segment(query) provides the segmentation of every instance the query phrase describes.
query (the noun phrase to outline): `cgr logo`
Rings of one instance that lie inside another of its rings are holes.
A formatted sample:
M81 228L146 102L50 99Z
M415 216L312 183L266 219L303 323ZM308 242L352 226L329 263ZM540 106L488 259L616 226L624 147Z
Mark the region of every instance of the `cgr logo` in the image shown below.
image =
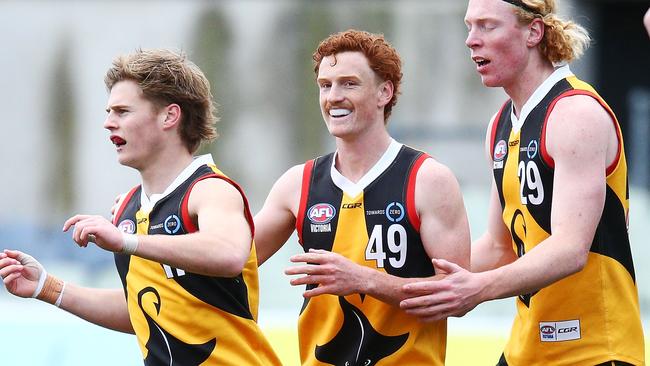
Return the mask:
M331 205L327 203L317 203L309 208L307 215L310 221L315 224L326 224L330 222L335 216L336 212L335 208Z
M351 209L360 208L362 207L362 203L358 202L360 203L347 203L342 205L342 209Z
M551 322L539 322L540 338L541 342L560 342L576 340L581 338L580 319L574 319L576 320L571 320Z
M567 328L559 328L558 331L559 334L566 333L577 332L578 330L578 328L576 327L569 327Z

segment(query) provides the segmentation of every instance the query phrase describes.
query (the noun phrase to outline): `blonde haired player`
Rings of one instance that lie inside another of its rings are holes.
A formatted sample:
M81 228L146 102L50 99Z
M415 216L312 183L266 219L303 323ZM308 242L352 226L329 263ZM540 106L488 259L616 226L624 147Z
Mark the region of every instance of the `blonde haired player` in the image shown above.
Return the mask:
M517 313L509 340L498 365L541 366L644 365L644 345L635 275L626 225L628 209L627 171L622 135L614 113L592 87L575 76L566 64L581 55L590 40L586 30L575 23L558 17L554 0L470 0L465 17L468 33L466 42L484 86L503 88L509 99L491 121L487 131L486 148L493 177L487 233L472 245L471 273L448 261L438 260L433 263L448 277L440 281L426 281L404 286L413 296L400 304L407 312L427 320L463 315L482 302L517 295Z
M105 76L105 83L110 93L104 126L109 132L121 164L139 170L143 183L132 189L118 206L113 223L100 216L76 215L65 222L63 231L73 228L73 241L85 247L91 239L102 249L115 253L115 261L124 289L96 289L80 287L52 276L31 256L17 251L6 250L0 254L0 273L9 292L20 297L34 297L57 306L86 320L110 329L136 334L145 365L280 365L279 361L256 323L258 300L257 260L253 243L253 224L246 199L240 187L217 169L209 155L193 157L201 142L214 139L216 118L209 83L199 68L182 54L155 48L117 57Z

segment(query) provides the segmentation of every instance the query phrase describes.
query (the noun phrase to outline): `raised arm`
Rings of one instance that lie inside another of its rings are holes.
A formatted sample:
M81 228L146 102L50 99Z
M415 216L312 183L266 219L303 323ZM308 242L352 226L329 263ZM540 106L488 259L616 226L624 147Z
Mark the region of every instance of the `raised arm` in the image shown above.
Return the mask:
M250 254L252 238L251 227L245 215L244 204L241 194L233 185L221 179L205 179L196 183L189 196L188 209L190 216L197 223L198 231L183 235L137 235L137 248L134 255L165 264L191 272L210 276L227 277L237 276L242 270ZM73 239L80 245L87 245L89 233L95 235L97 245L109 251L120 252L126 246L122 233L106 219L96 216L78 215L69 219L64 225L64 231L74 225Z
M32 257L22 252L11 250L4 250L0 255L0 275L3 279L6 290L16 296L25 298L34 297L48 303L53 304L81 318L98 325L114 330L134 334L129 318L124 293L121 289L96 289L80 287L68 282L66 283L47 273L41 264Z
M255 225L256 229L255 242L257 254L258 264L261 265L284 245L294 230L300 198L302 175L304 165L299 165L291 168L280 177L273 186L262 208L255 216Z

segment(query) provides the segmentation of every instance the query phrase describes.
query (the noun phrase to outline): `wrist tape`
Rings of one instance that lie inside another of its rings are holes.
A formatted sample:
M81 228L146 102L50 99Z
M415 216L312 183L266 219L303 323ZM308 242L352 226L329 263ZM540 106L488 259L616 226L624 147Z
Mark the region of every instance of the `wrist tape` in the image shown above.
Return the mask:
M63 281L51 275L47 275L43 286L41 290L37 295L36 298L45 302L59 306L61 302L63 293L64 285Z
M137 249L138 245L138 239L137 235L131 234L122 233L123 237L123 247L121 251L121 253L129 255L131 255L135 253Z

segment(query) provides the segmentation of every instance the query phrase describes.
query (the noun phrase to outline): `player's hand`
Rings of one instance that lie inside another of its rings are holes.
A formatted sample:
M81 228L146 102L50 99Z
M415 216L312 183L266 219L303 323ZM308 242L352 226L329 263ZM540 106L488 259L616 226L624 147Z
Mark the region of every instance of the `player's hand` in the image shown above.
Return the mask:
M46 276L45 270L39 262L31 256L19 251L5 249L3 252L0 252L0 275L7 290L15 296L24 297L36 297L34 293L38 286L39 280L41 276Z
M306 263L302 265L290 267L285 270L285 274L290 275L303 275L305 276L291 279L290 284L294 286L303 285L316 285L317 287L304 292L303 296L308 298L324 294L330 294L342 296L361 292L363 284L363 275L368 269L353 262L339 254L328 251L310 249L308 253L300 254L292 256L290 260L295 263Z
M427 322L440 320L451 316L460 318L480 303L481 277L479 273L472 273L453 263L440 259L432 259L437 275L434 279L411 283L404 285L402 290L410 297L400 302L400 307L407 313L417 317L422 321ZM442 274L442 278L437 277Z
M64 224L63 231L67 231L73 226L72 238L74 242L81 247L86 247L89 242L93 242L102 249L113 252L121 252L124 246L124 241L122 233L112 223L102 216L92 215L75 215L67 220Z

